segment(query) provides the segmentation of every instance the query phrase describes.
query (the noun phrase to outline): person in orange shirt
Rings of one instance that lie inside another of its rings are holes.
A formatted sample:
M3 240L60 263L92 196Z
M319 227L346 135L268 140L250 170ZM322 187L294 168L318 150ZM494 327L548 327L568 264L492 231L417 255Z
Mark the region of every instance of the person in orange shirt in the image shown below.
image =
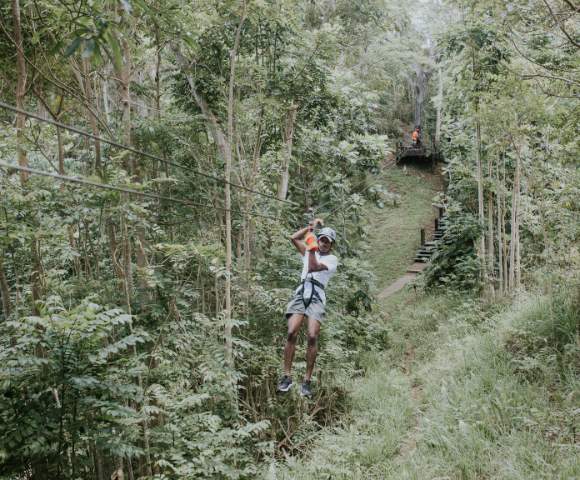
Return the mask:
M414 146L419 146L421 142L420 137L420 127L416 127L412 134L412 141Z

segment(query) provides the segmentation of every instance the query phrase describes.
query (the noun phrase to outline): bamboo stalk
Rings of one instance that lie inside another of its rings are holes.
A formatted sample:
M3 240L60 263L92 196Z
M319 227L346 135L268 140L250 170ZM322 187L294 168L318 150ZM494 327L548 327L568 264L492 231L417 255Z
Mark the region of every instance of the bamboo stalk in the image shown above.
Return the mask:
M514 148L516 152L516 166L514 178L514 182L512 196L511 234L510 249L510 257L509 284L510 290L517 289L519 286L519 274L516 273L519 266L519 209L520 187L520 178L521 160L518 148L512 136L510 136Z
M503 185L500 184L499 167L499 161L496 164L496 178L498 189L496 196L496 215L497 233L498 255L498 278L499 286L498 286L500 294L504 294L504 284L503 257L503 253L502 216L502 205L501 198L503 194Z

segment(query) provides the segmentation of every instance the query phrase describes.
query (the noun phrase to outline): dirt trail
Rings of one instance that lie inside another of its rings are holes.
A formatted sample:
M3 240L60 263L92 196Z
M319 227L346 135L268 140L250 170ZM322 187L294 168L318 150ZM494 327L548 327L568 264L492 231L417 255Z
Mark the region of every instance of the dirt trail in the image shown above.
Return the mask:
M414 418L414 427L410 429L406 437L402 442L396 457L397 462L401 462L408 458L416 448L417 442L417 433L419 429L420 411L418 407L422 397L422 386L414 382L413 381L411 389L411 401L416 407ZM411 377L412 371L412 364L415 358L415 350L413 345L409 344L405 352L405 360L403 368L404 374Z
M420 272L426 268L427 264L423 263L414 263L408 270L406 274L402 276L390 285L382 290L378 295L378 300L383 300L404 288L408 284L413 281Z

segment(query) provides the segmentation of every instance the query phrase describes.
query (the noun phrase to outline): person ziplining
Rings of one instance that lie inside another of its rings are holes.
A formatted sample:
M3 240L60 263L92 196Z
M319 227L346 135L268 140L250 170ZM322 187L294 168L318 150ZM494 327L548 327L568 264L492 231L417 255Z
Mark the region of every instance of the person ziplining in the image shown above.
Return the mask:
M318 340L321 325L324 321L326 300L325 289L338 267L338 258L330 252L336 240L336 234L334 230L328 227L322 228L316 236L313 231L324 223L319 219L313 219L308 226L297 231L291 236L291 241L302 257L303 265L300 284L294 292L287 306L285 316L288 322L288 329L287 338L284 350L284 373L278 384L277 391L282 392L288 392L292 386L291 369L295 351L298 334L306 317L307 323L307 352L306 357L307 367L300 389L300 394L308 397L312 396L311 380L318 349Z

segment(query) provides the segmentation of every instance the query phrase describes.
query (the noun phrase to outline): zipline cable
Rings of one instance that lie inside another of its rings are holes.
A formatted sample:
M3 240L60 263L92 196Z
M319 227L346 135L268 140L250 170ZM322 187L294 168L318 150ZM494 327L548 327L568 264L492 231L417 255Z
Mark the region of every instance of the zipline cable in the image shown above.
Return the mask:
M188 207L197 207L215 209L213 210L227 211L228 209L218 206L177 199L176 198L153 194L123 187L100 183L77 177L64 176L59 174L48 172L12 164L0 161L0 167L25 172L35 175L49 177L61 181L85 185L107 190L112 190L158 200L163 200L184 205ZM273 220L278 220L274 217L254 212L238 211L231 211L234 213L239 213L244 215L255 216Z
M37 120L78 134L110 145L160 162L164 164L169 165L224 184L228 184L235 188L241 189L253 194L261 196L292 205L298 205L290 200L280 199L274 195L254 190L239 184L227 181L224 179L184 165L167 160L147 152L107 139L51 119L44 118L41 116L18 108L0 101L0 108L24 115Z

